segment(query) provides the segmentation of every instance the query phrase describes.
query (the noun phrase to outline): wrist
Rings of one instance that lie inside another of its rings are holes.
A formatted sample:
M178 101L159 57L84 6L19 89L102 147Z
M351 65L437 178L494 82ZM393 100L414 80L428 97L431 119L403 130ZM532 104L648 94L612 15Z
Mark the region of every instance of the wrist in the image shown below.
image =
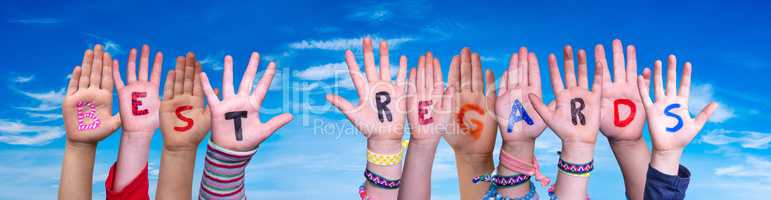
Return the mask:
M610 139L609 137L608 141L612 148L618 148L631 147L641 145L645 145L645 142L643 138L641 138L628 140Z
M368 139L367 145L367 149L376 153L383 154L393 154L401 152L402 148L401 139L382 139L378 140L372 139Z
M94 152L96 151L97 143L79 142L68 140L66 140L66 149L71 151L80 152L86 152L86 153L90 152Z
M664 151L654 150L652 156L650 165L661 172L670 175L676 175L678 171L680 159L682 153L682 149L677 149L675 150L668 150Z
M534 141L504 141L504 142L500 151L505 152L510 155L514 158L523 161L529 162L533 160L534 154ZM505 175L503 176L513 175L517 173L505 167L499 162L497 169L498 175Z
M595 147L595 144L583 143L578 142L574 143L567 142L563 142L560 158L565 161L571 163L585 163L589 162L593 160L593 155Z

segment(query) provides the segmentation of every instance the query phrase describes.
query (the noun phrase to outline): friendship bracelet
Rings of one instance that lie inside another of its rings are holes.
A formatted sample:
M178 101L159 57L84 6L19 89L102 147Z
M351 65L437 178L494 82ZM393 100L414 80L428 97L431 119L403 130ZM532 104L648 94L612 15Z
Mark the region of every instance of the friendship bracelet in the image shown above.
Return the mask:
M530 175L520 174L509 176L505 176L493 175L485 174L485 175L474 177L471 181L476 184L480 182L489 182L497 187L505 188L517 186L522 184L530 180Z
M408 146L409 140L402 140L402 148L398 153L389 155L376 153L369 150L367 152L367 161L370 163L381 166L390 166L399 164L402 161L404 152L407 146Z
M559 171L564 173L568 175L581 176L589 176L589 173L594 169L593 164L593 160L589 161L588 163L576 164L567 162L560 158L557 164ZM557 153L561 155L560 151Z
M368 169L366 169L364 175L367 180L368 181L374 185L381 188L388 190L394 189L398 189L400 185L400 179L395 180L391 180L374 173Z
M537 193L533 184L530 184L530 188L528 193L523 196L514 198L510 197L505 197L497 191L497 187L491 184L489 189L487 193L483 196L482 200L535 200L539 199Z
M533 155L532 163L530 163L517 159L506 152L501 150L500 155L500 163L506 168L513 171L531 176L535 176L536 178L541 184L544 187L548 185L550 181L550 179L541 173L536 157Z

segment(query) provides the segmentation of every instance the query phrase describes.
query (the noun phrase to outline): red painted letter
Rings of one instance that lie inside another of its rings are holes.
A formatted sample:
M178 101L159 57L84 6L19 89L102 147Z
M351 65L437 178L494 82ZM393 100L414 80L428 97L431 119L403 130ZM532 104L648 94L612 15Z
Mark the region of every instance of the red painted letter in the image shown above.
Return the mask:
M183 116L182 113L184 111L193 109L191 105L184 105L186 106L177 107L175 112L177 117L181 120L185 122L186 122L187 125L179 127L174 127L174 130L181 132L186 131L192 128L193 124L193 120L190 118Z
M636 113L636 107L634 103L631 100L627 99L618 99L613 102L614 106L614 124L619 127L624 127L626 126L633 120ZM630 112L628 116L623 120L620 120L619 105L622 105L621 104L625 105L630 108Z
M143 105L142 104L142 102L138 99L146 97L146 92L132 92L132 113L137 116L141 115L145 115L149 113L150 112L146 109L139 110L139 106Z
M433 101L430 100L426 101L420 101L418 104L418 117L419 123L423 125L428 124L433 122L433 118L431 115L432 102Z

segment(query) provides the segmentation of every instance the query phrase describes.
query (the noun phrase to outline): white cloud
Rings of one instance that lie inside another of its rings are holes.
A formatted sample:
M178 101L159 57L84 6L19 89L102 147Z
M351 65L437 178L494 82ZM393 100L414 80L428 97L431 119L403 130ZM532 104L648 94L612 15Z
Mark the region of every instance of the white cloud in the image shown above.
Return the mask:
M54 110L59 109L62 102L65 96L65 88L60 88L62 89L39 93L35 92L19 91L18 92L28 97L39 101L39 104L37 106L29 107L21 106L23 107L16 107L19 109L29 111L50 111Z
M8 20L9 23L22 24L28 25L33 24L56 24L62 22L62 20L55 18L26 18L24 19L18 19Z
M12 80L16 83L26 83L33 80L36 77L33 75L23 76L19 75L21 76L17 76Z
M347 76L348 72L347 66L345 62L340 62L338 63L330 63L319 65L309 67L304 70L295 72L294 75L295 77L306 80L323 80L336 77Z
M332 50L336 50L357 49L361 49L362 38L336 38L338 39L324 40L303 40L298 42L290 43L289 47L293 49L311 49ZM381 41L385 40L389 44L389 48L393 49L394 48L403 43L413 41L413 38L405 37L395 38L389 39L385 39L377 37L372 37L373 45L378 45Z
M689 104L689 112L693 114L698 114L704 106L708 105L711 101L716 101L714 97L714 90L711 84L704 84L700 85L697 85L691 88ZM735 117L734 110L728 105L723 102L717 102L720 104L719 108L715 110L709 121L712 122L720 123L732 118Z
M709 144L718 145L724 145L734 143L740 144L742 148L759 149L768 149L769 145L771 142L771 133L766 133L753 131L739 130L735 130L717 129L711 131L702 137L701 141Z
M749 177L762 178L767 180L771 178L771 161L767 160L768 159L752 156L747 156L743 164L734 165L726 167L720 168L715 169L714 174L719 176L742 177Z
M426 17L430 10L428 6L432 4L419 0L397 0L395 1L388 1L366 2L351 7L351 11L347 16L348 20L360 21L369 23L378 24L387 21L406 21L406 19L423 19Z
M65 131L61 126L41 126L25 124L20 122L9 121L5 119L0 119L0 142L19 145L39 145L46 144L57 138L63 136Z
M220 52L212 55L212 54L205 56L203 59L199 60L199 61L203 67L207 67L207 66L211 69L215 71L219 71L223 70L223 68L224 52Z
M124 53L124 52L120 45L114 41L108 38L98 35L91 33L87 33L86 35L96 40L92 43L99 43L103 45L104 49L104 51L109 53L115 57L115 55L119 55ZM89 48L94 45L93 44L89 44Z
M35 122L45 122L54 121L60 119L62 119L62 115L58 113L40 113L28 112L25 114L29 116L30 117L39 119Z

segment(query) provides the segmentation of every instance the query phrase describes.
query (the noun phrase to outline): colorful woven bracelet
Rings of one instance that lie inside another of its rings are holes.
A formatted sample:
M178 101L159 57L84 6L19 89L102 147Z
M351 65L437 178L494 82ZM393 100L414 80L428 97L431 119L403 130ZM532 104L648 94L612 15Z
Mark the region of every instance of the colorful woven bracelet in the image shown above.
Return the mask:
M367 152L367 161L370 163L381 166L390 166L400 164L403 158L403 155L406 148L408 144L408 140L403 140L402 143L402 148L398 153L394 154L386 155L388 154L380 154L373 152L369 150Z
M535 189L534 184L530 183L530 188L528 193L522 196L513 198L511 197L505 197L497 191L497 187L491 184L489 189L487 193L483 196L482 200L535 200L539 199L538 195Z
M493 184L497 187L502 188L512 187L520 185L530 180L530 176L524 174L520 174L509 176L505 176L493 175L485 174L485 175L474 177L472 180L473 183L485 182L489 182Z
M378 187L389 190L392 189L398 189L400 185L400 179L395 180L391 180L381 176L372 172L368 169L366 169L364 175L368 182L369 182Z
M590 172L594 169L593 164L593 160L588 162L589 163L578 164L570 163L560 158L557 165L559 170L559 172L564 173L568 175L579 176L589 176Z

